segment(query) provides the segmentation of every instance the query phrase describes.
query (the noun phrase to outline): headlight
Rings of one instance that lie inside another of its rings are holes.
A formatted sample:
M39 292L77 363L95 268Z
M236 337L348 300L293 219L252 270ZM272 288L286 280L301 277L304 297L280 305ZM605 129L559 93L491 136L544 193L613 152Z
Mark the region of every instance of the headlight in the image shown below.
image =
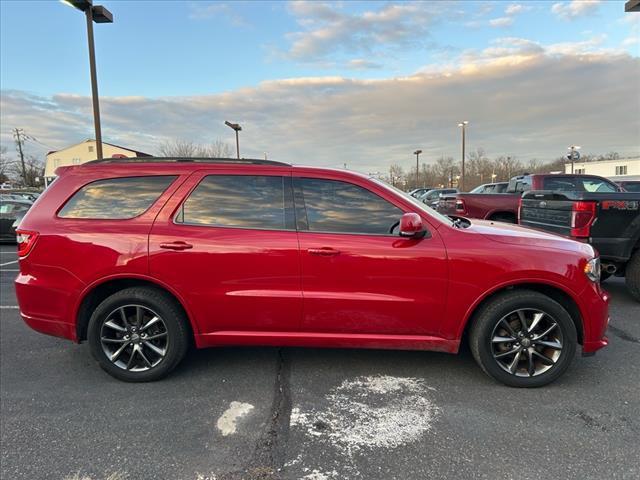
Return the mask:
M599 257L595 257L587 262L584 267L584 271L586 275L591 281L595 282L599 282L600 278L601 266Z

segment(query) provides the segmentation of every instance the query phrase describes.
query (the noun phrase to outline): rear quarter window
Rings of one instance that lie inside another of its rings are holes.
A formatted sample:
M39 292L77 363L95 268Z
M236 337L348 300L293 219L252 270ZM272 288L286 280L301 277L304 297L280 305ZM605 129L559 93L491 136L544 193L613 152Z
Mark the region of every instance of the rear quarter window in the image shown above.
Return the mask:
M139 177L122 177L95 181L84 186L70 198L57 215L62 218L95 219L129 219L141 215L154 203L177 177L173 176L143 176Z

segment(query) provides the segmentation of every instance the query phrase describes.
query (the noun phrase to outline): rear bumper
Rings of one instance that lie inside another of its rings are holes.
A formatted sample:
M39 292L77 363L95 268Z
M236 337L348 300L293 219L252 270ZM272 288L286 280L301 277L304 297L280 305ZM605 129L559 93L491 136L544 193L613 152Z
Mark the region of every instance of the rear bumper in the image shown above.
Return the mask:
M57 337L68 339L77 342L77 337L75 324L66 323L54 320L38 318L25 314L21 312L21 315L24 321L29 327L38 332Z
M73 312L73 308L83 285L81 281L67 271L54 267L35 266L31 265L18 275L15 281L15 289L21 315L26 324L33 329L42 333L71 340L77 342L76 324Z

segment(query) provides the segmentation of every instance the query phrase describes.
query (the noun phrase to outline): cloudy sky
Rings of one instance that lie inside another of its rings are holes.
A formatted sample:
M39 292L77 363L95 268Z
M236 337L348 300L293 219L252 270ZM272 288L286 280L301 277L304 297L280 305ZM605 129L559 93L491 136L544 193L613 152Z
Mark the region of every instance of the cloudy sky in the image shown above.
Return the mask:
M242 123L241 144L243 156L262 156L296 163L353 168L365 172L386 171L391 163L412 166L412 151L421 147L428 162L444 154L459 157L460 137L458 121L469 120L468 148L483 147L491 156L514 155L524 160L557 158L569 144L580 144L586 152L640 153L640 13L624 13L624 1L529 1L347 2L168 2L103 0L114 15L115 23L95 25L104 140L152 153L167 139L178 138L202 142L233 139L224 119ZM0 142L12 149L11 128L20 127L37 140L29 143L29 151L36 155L93 137L85 25L80 13L56 1L4 1L0 2L1 93Z

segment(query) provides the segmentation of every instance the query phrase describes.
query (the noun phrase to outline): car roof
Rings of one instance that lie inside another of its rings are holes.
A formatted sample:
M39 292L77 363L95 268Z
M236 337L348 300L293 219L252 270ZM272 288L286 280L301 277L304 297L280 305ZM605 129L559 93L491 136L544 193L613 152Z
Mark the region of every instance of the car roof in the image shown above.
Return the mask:
M300 165L294 165L283 162L259 159L211 158L163 157L140 157L138 158L125 158L94 160L78 165L64 166L56 168L56 176L68 172L111 171L120 175L124 172L135 174L142 172L146 175L151 171L156 174L167 174L171 172L192 171L210 167L226 169L231 168L246 169L250 170L254 168L279 170L284 169L288 171L298 170L310 173L316 173L339 174L347 176L354 176L367 179L372 177L355 171L336 168L319 167Z
M116 164L163 163L182 163L191 164L195 163L216 164L233 164L283 166L289 167L292 165L287 163L269 160L257 159L218 158L198 157L128 157L126 158L110 158L99 160L95 160L87 162L81 165L83 167L95 165Z

